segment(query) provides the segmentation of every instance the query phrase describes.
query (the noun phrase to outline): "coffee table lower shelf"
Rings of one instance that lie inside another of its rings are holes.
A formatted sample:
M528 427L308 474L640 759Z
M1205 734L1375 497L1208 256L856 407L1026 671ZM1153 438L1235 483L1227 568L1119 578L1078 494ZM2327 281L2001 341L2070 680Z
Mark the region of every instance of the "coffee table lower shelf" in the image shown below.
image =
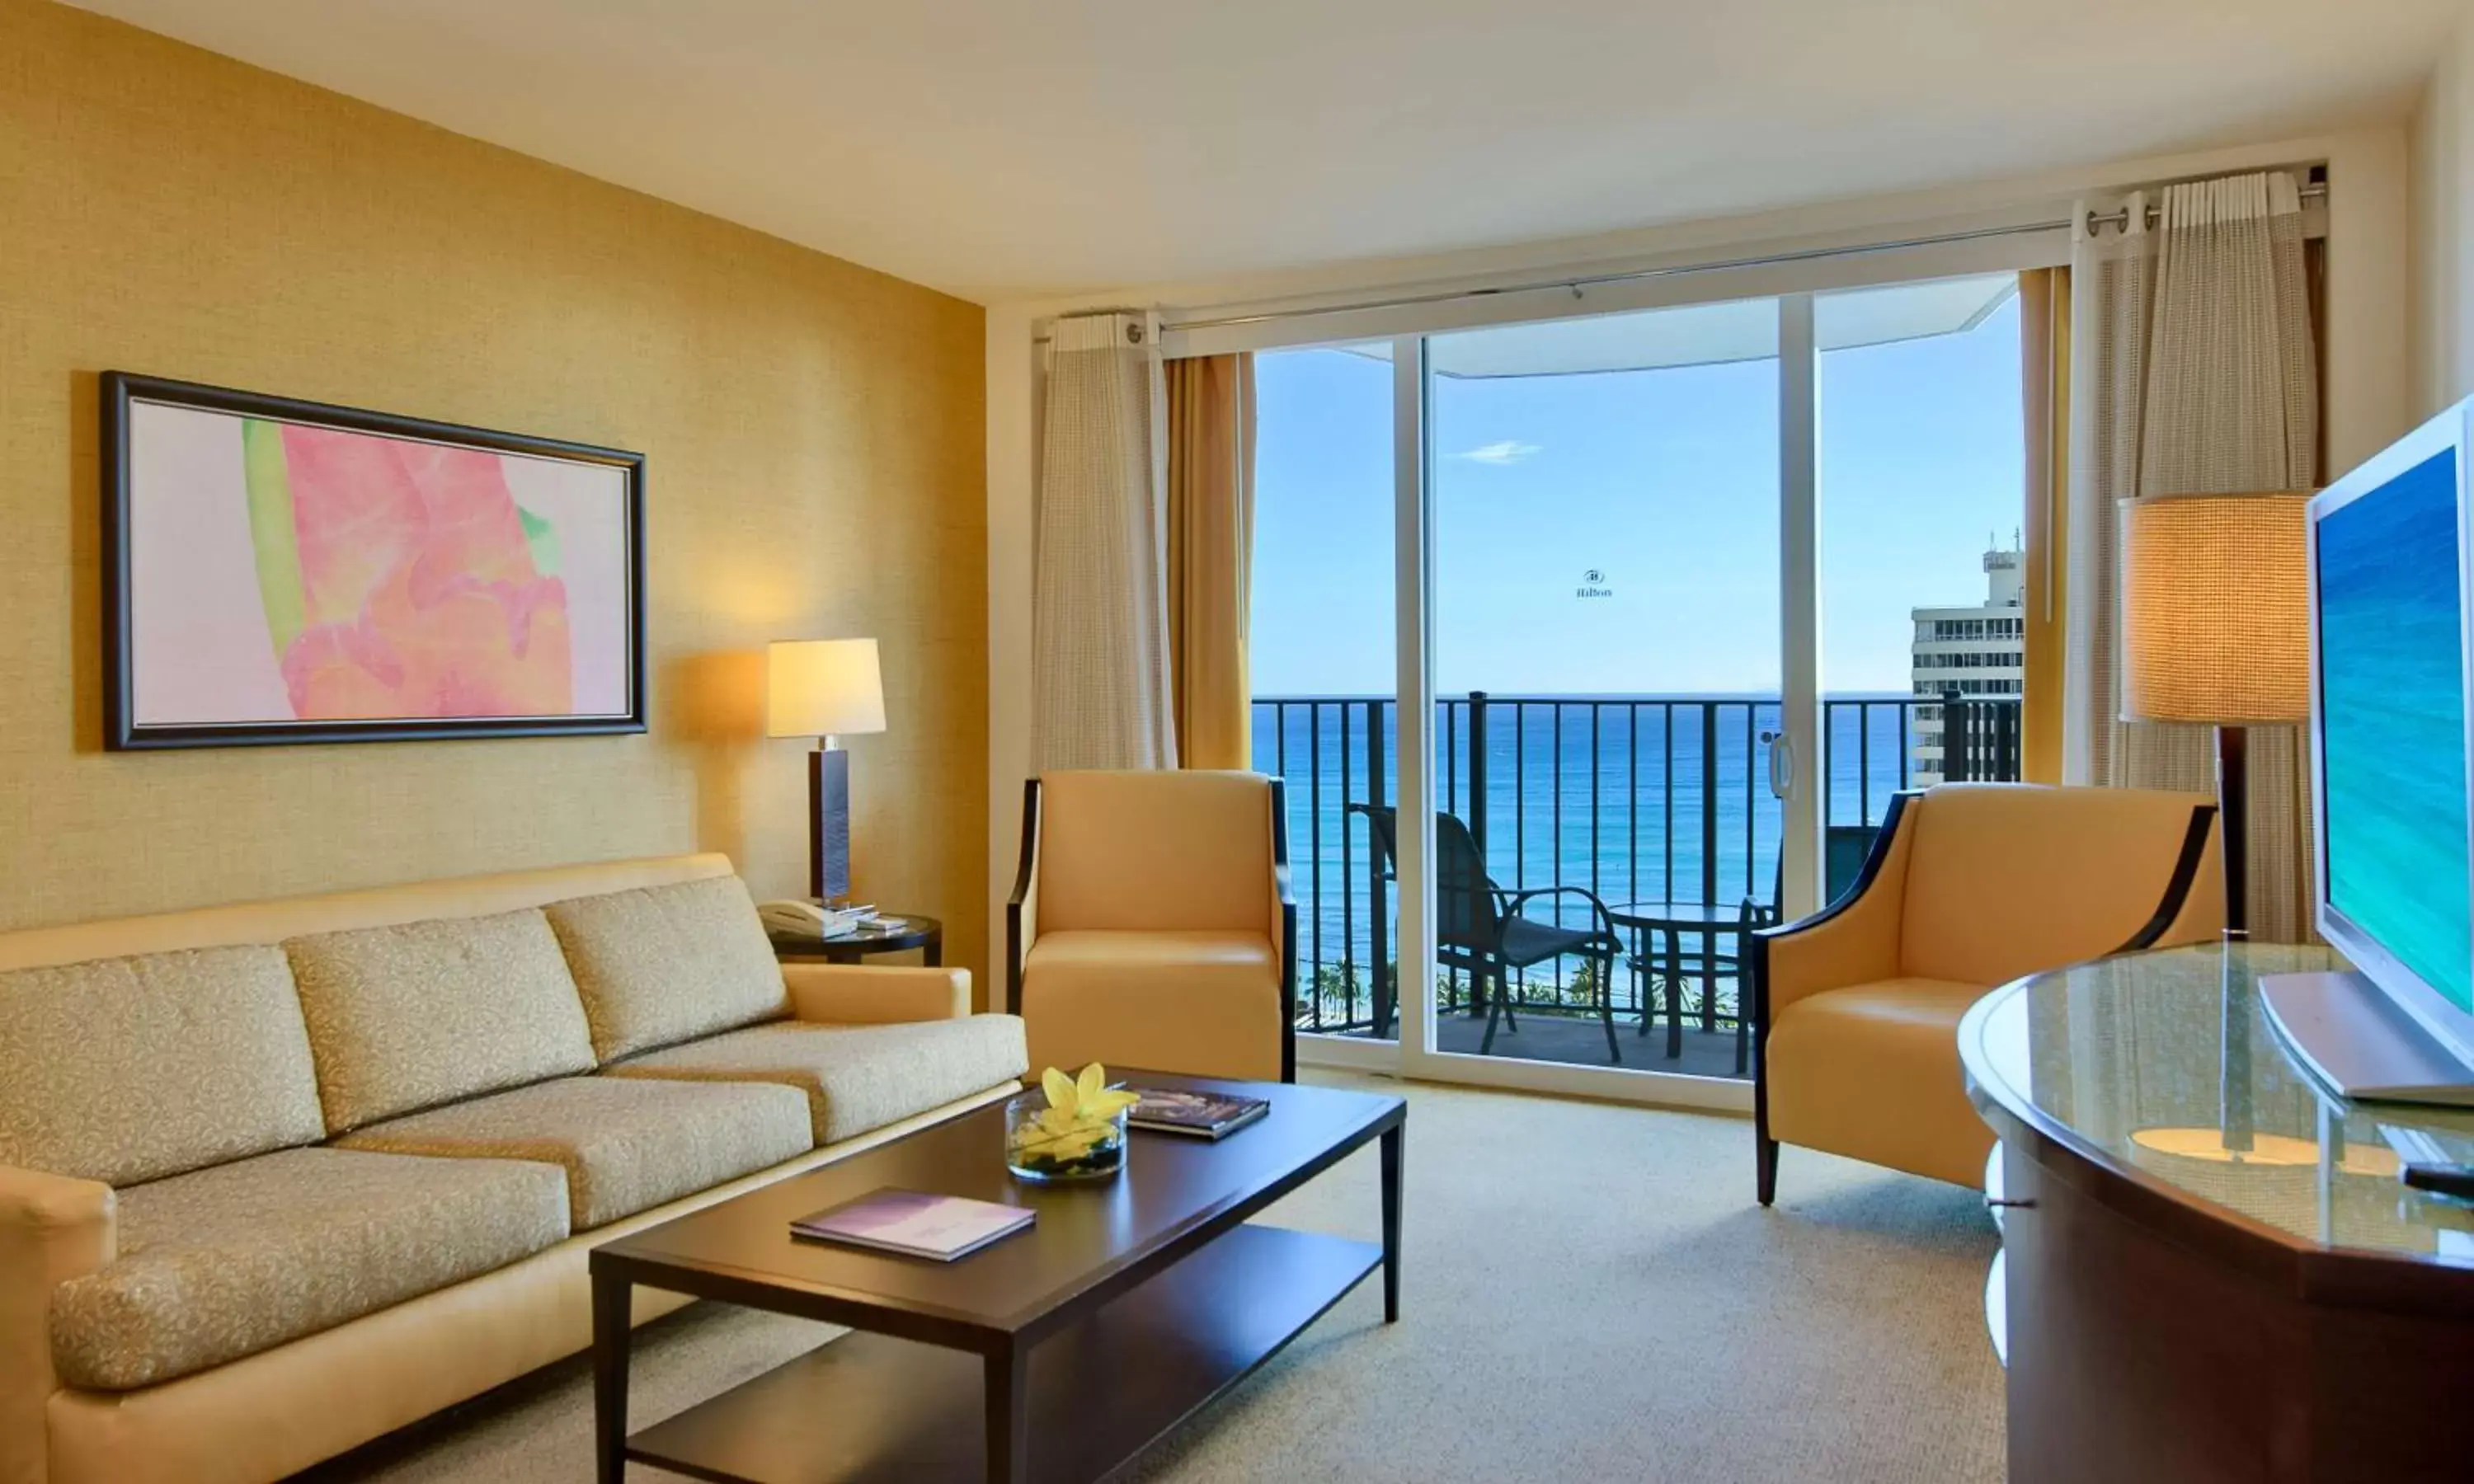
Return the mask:
M1382 1264L1380 1245L1276 1227L1245 1225L1232 1230L1081 1322L1041 1340L1031 1352L1029 1379L1031 1477L1038 1484L1086 1484L1108 1476L1190 1415L1253 1371ZM723 1484L931 1484L987 1479L982 1363L978 1354L855 1331L627 1439L627 1458Z

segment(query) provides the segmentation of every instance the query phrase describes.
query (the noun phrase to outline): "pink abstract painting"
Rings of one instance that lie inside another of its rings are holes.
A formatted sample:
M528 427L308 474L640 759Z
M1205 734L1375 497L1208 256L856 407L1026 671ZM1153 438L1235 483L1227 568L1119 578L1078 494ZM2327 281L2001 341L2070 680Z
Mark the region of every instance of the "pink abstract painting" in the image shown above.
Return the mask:
M629 490L621 468L212 410L138 402L131 411L128 510L131 701L137 727L618 717L630 710Z

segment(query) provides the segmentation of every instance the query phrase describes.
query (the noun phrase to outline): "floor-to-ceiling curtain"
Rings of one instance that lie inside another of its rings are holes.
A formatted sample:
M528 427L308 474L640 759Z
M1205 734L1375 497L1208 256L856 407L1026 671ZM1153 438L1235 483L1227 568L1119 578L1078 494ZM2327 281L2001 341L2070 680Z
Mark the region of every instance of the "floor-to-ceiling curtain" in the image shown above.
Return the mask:
M1143 316L1115 314L1059 319L1053 327L1043 409L1033 570L1034 761L1038 769L1176 767L1177 756L1172 711L1166 586L1164 391L1154 324Z
M1169 444L1167 588L1174 721L1178 758L1189 768L1248 769L1251 764L1249 658L1250 557L1253 538L1254 371L1250 353L1175 359L1166 368Z
M2071 782L2214 790L2214 749L2207 728L2121 722L2119 499L2170 493L2273 491L2314 488L2317 473L2318 380L2299 186L2290 174L2265 173L2176 185L2096 208L2122 212L2121 224L2091 230L2084 205L2074 230L2068 681L2064 774ZM2250 731L2249 923L2252 937L2290 942L2307 933L2309 849L2296 729L2260 726Z

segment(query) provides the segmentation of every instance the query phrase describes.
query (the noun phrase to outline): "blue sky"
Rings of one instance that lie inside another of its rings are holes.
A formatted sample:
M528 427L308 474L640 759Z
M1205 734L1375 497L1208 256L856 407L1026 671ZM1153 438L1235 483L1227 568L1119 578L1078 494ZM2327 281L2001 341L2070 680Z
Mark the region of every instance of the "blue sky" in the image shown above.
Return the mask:
M1776 359L1646 371L1484 379L1437 378L1433 403L1438 589L1434 609L1437 686L1442 692L1775 692L1779 680ZM2016 298L1968 332L1823 354L1820 395L1824 690L1906 691L1912 607L1980 603L1986 538L2013 539L2024 496ZM1334 349L1258 356L1257 519L1252 603L1252 682L1255 694L1391 694L1394 688L1390 364Z

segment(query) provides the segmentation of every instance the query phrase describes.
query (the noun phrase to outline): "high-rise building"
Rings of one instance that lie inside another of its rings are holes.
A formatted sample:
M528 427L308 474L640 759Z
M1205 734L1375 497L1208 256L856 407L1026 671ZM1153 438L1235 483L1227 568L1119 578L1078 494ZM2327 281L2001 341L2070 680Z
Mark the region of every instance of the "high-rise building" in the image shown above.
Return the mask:
M1971 607L1920 607L1911 610L1916 630L1911 651L1912 692L1919 697L2021 697L2024 692L2024 579L2022 552L2015 540L2011 547L1987 549L1981 561L1987 587L1984 603ZM1944 776L1944 718L1941 705L1923 705L1915 707L1911 777L1918 787L1940 782Z

